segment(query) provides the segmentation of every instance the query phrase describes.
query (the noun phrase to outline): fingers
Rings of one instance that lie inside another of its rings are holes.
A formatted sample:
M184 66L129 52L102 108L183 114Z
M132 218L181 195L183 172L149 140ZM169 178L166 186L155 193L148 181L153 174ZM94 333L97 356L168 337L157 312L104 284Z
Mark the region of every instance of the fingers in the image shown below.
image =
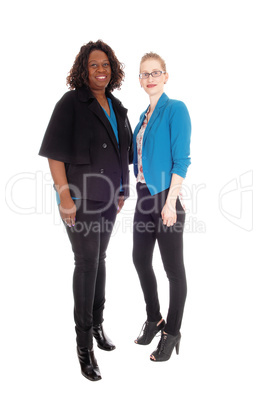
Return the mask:
M117 212L118 214L120 212L124 204L120 205L118 205Z
M162 218L163 222L163 224L169 227L174 225L175 224L177 220L177 216L176 214L172 217L167 217L163 214Z
M74 227L75 225L76 217L74 216L75 217L69 216L71 217L67 217L63 218L63 220L68 227Z
M124 196L120 197L119 197L117 209L117 214L120 212L124 204Z
M60 209L60 211L61 217L64 222L68 227L72 227L75 226L76 217L76 213L66 213Z
M163 220L163 224L166 226L170 227L174 225L175 224L171 221L167 221Z
M174 205L168 204L166 203L163 208L161 212L161 216L162 218L163 224L169 227L174 225L176 223L177 219L176 207Z
M75 226L76 214L76 206L71 198L68 199L63 201L63 203L61 202L59 206L60 213L61 217L65 224L69 227Z

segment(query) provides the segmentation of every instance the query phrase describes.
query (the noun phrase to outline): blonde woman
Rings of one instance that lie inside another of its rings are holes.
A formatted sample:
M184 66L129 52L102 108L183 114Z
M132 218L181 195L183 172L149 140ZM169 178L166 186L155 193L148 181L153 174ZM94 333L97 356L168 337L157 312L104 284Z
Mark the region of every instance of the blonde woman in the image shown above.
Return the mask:
M142 115L133 135L134 149L134 170L137 181L137 192L138 196L134 219L134 232L133 259L140 281L146 305L147 319L144 325L143 332L134 342L145 346L150 343L158 332L161 331L161 338L156 349L150 356L151 361L165 361L169 359L175 347L178 355L181 336L180 330L187 290L186 278L183 257L183 234L185 218L185 211L180 199L180 190L190 162L190 146L191 124L188 110L183 102L169 98L164 92L164 87L169 78L164 60L157 54L151 52L144 55L141 60L139 78L140 84L149 97L149 105ZM158 296L156 279L152 264L153 251L157 240L163 263L169 282L170 300L166 321L162 318Z

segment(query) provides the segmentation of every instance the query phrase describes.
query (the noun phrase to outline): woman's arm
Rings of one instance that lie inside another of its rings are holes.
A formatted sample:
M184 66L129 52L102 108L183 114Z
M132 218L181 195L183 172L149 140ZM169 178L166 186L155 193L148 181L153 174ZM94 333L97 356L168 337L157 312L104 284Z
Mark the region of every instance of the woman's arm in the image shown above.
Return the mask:
M167 197L166 202L162 210L161 215L163 220L163 224L169 226L173 226L174 222L175 224L177 220L176 205L176 201L178 196L184 179L180 176L174 173L173 172L171 182L169 190Z
M67 179L64 162L57 161L52 159L48 159L51 173L55 186L55 187L58 192L60 199L60 206L59 206L61 217L69 227L74 226L75 222L76 211L76 207L71 197Z
M191 162L190 157L190 148L191 126L190 116L184 103L178 101L176 105L176 110L172 115L170 124L171 136L171 150L173 162L172 177L169 191L165 205L161 213L164 225L171 226L177 221L176 206L176 201L180 191L184 178L186 175L187 169Z

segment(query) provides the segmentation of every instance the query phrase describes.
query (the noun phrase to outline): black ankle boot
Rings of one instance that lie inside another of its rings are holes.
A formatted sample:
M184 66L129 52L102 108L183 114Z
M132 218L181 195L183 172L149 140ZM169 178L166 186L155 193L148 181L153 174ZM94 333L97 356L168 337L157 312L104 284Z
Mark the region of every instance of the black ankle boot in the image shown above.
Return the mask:
M92 349L88 349L85 347L81 347L77 346L77 352L81 368L81 372L83 376L92 381L97 381L101 379L102 378L100 372L94 353L93 348Z
M151 357L150 356L150 360L155 361L165 361L169 360L173 351L174 347L176 347L176 353L179 354L179 348L181 337L180 331L177 337L163 332L161 336L161 338L158 345L156 349L152 354L153 358Z
M153 339L157 333L163 329L165 325L165 321L163 319L162 321L157 327L157 325L160 320L159 321L153 322L146 321L141 332L143 331L143 334L136 339L135 342L136 343L142 345L148 345Z
M105 333L103 328L102 324L98 324L100 325L94 325L93 328L93 335L97 342L98 347L103 350L107 351L111 351L115 349L115 346Z

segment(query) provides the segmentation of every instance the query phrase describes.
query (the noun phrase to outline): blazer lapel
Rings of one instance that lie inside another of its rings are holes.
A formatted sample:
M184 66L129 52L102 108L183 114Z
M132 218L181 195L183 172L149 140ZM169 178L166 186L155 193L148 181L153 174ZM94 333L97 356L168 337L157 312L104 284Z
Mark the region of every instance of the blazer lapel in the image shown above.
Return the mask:
M91 92L87 87L79 88L78 93L79 98L82 102L86 102L90 100L90 104L88 106L91 111L95 114L107 130L111 140L116 150L119 157L120 155L119 146L122 150L126 144L124 138L122 134L125 130L126 121L127 113L127 109L123 107L120 101L110 93L108 92L105 94L111 99L113 107L117 120L118 131L119 143L120 145L118 146L117 140L110 123L104 112L96 99Z
M96 99L94 97L94 99L90 105L89 104L89 109L95 114L105 127L106 128L114 146L119 156L119 150L117 140L110 123L104 112Z
M155 107L154 112L153 112L149 121L145 130L143 138L143 144L145 144L147 139L148 133L150 132L151 128L153 125L155 121L159 115L160 111L159 112L159 108Z
M113 108L116 116L118 130L119 146L121 152L127 145L125 138L125 137L121 134L125 132L126 125L127 109L123 107L120 101L119 101L111 95L112 96L109 95L112 101Z
M145 144L147 139L148 134L150 131L155 121L158 117L162 108L163 108L169 99L165 93L163 93L159 99L157 104L152 115L144 133L143 140L143 144Z

